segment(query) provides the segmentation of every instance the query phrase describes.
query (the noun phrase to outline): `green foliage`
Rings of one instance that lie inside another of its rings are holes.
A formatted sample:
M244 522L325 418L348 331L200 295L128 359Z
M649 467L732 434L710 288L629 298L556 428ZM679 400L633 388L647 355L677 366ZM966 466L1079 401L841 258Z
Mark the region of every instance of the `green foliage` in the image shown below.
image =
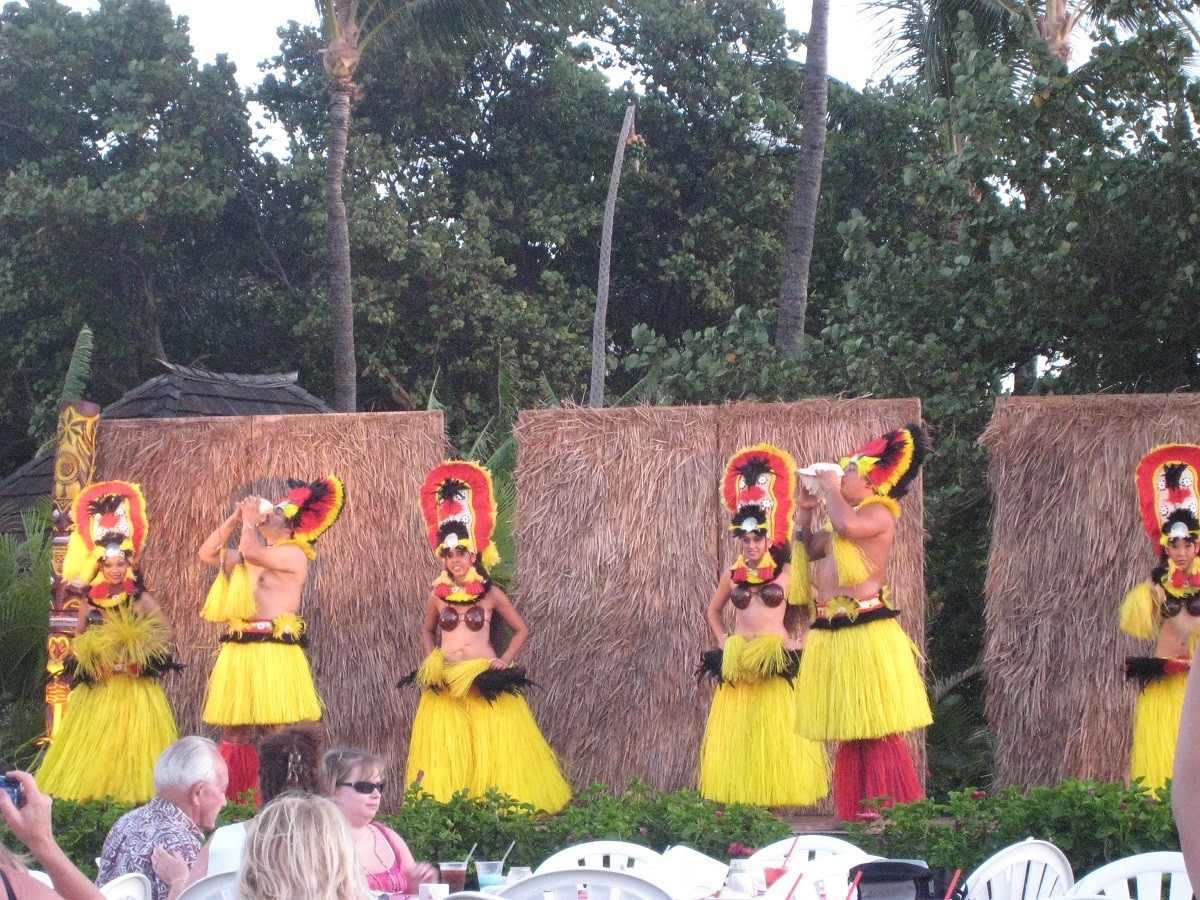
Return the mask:
M45 715L42 694L45 679L46 645L50 604L51 548L47 508L21 516L25 536L20 539L8 534L0 535L0 646L4 647L4 666L0 668L0 761L13 765L27 765L35 755L34 740L45 732Z
M945 800L927 800L878 809L878 820L847 825L855 842L870 852L893 858L921 858L934 867L969 871L1002 847L1032 837L1050 841L1064 851L1076 873L1087 872L1119 857L1155 850L1179 850L1179 842L1170 806L1169 792L1161 792L1157 799L1134 787L1089 780L1068 780L1053 788L1024 789L1013 787L996 794L971 789L951 792Z
M555 816L539 816L528 804L519 804L493 790L477 799L460 792L444 805L414 786L406 795L401 813L387 820L404 837L418 859L436 860L463 859L473 844L478 843L477 859L499 858L512 841L516 842L508 861L514 865L534 865L564 846L593 840L614 839L631 841L662 850L673 844L685 844L715 857L728 857L731 843L758 847L790 834L790 827L761 807L733 804L722 807L689 790L659 792L634 779L623 793L595 783L577 794L567 808Z

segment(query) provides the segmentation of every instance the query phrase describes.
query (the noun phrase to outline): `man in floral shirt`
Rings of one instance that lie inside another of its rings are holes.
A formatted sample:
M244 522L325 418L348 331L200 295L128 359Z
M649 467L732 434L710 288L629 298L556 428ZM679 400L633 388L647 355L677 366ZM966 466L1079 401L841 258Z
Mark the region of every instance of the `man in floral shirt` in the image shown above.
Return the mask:
M158 759L154 771L155 798L145 805L125 814L111 829L104 843L97 883L100 887L126 873L139 872L151 880L154 900L166 900L173 886L156 876L151 860L156 846L181 857L190 867L198 855L203 841L203 831L214 828L217 815L226 803L227 768L214 743L206 738L192 736L183 738L167 748ZM180 879L175 894L182 888L184 879Z

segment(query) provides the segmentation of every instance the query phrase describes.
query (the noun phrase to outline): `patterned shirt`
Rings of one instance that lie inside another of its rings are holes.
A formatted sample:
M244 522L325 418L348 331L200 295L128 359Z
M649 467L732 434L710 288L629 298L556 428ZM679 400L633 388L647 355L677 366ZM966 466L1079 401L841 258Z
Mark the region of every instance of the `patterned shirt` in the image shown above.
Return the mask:
M154 900L165 900L170 886L156 876L151 863L151 856L155 846L161 845L167 850L181 854L190 867L198 856L203 840L203 832L177 806L157 796L148 803L122 816L111 829L104 842L96 885L102 886L120 876L132 872L138 872L146 876L151 882Z

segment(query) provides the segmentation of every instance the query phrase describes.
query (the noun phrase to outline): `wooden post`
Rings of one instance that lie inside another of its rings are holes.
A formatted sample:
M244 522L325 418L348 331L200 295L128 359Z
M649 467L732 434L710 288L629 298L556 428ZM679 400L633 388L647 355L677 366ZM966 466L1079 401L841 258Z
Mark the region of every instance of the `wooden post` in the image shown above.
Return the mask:
M64 711L73 679L64 670L77 623L80 598L63 580L62 570L68 542L75 528L71 515L71 506L77 494L93 480L100 406L86 401L66 401L60 406L53 490L53 526L51 604L47 650L47 683L45 693L47 708L47 730L44 742L53 741Z

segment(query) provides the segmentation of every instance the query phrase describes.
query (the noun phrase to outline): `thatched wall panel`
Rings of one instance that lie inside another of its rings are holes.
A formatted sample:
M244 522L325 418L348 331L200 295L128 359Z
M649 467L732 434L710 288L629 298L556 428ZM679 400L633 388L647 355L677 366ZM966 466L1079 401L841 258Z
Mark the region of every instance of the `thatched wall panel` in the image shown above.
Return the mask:
M999 784L1051 785L1069 777L1126 778L1137 688L1125 683L1121 672L1124 656L1153 654L1153 645L1124 636L1117 627L1116 612L1125 591L1150 574L1155 554L1141 524L1133 473L1138 460L1157 443L1200 441L1200 394L1001 398L982 440L989 453L989 483L994 499L991 546L986 584L985 662L988 682L987 714L997 737L996 778Z
M713 468L717 441L715 408L690 408L521 411L516 432L519 441L517 538L519 548L513 595L533 630L526 657L534 679L545 687L530 698L537 716L576 786L596 780L620 786L636 775L661 788L694 783L695 754L707 702L690 676L704 642L702 611L711 591L710 577L720 564L714 522L718 505Z
M182 732L212 733L199 721L207 680L218 645L219 628L198 618L214 573L195 556L198 547L239 498L253 491L274 498L285 492L285 477L312 478L334 472L346 483L347 503L340 521L318 541L319 558L312 566L301 609L311 626L309 654L318 687L327 705L325 719L332 739L387 752L402 765L417 695L394 688L398 676L414 668L420 657L420 625L429 583L437 570L425 539L417 495L425 474L445 456L442 413L438 412L155 420L104 420L100 426L97 477L140 481L147 497L151 529L143 561L147 582L174 624L179 657L189 668L165 683Z
M663 789L695 786L699 747L712 689L697 686L692 676L700 651L713 646L703 615L721 567L733 561L726 514L718 495L726 459L741 445L766 441L785 447L800 463L837 458L876 434L921 416L917 400L819 400L788 404L731 404L721 407L522 411L518 424L518 561L513 594L533 630L528 653L533 677L546 686L532 701L546 733L566 763L575 785L597 780L620 786L636 775ZM905 611L901 622L919 644L925 633L920 482L905 503L890 575ZM913 748L923 757L923 734L913 735Z

